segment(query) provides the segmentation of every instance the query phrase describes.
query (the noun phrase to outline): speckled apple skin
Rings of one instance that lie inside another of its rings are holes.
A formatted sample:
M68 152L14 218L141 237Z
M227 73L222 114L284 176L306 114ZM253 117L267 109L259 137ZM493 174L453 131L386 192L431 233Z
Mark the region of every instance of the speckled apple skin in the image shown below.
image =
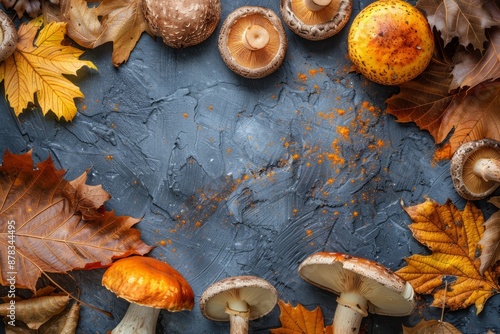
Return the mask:
M348 54L358 71L370 80L385 85L398 85L413 79L423 72L430 62L434 49L434 41L431 29L424 15L415 7L403 1L397 0L379 0L365 7L355 18L350 28L348 38Z

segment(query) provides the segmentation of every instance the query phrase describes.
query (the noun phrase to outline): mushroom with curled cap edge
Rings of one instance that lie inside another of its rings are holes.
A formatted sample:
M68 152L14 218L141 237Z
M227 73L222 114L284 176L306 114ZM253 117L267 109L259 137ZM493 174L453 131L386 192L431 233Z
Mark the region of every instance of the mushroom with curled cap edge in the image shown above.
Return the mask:
M12 21L5 12L0 10L0 61L3 61L11 55L15 51L18 37L17 36L17 31Z
M261 78L270 74L278 69L281 65L285 57L288 42L285 31L280 19L272 10L258 6L245 6L237 9L228 15L222 24L219 36L218 45L219 51L224 62L232 71L246 78Z
M388 269L377 263L370 260L336 252L319 252L309 256L300 265L298 271L300 276L309 283L339 295L333 322L334 334L358 333L362 319L370 313L392 316L404 316L409 315L414 311L416 306L414 290L410 284Z
M500 142L492 139L480 139L482 140L472 141L462 144L455 152L451 160L450 166L450 170L454 186L459 195L468 200L480 200L485 198L494 192L500 185Z
M321 40L331 37L342 30L350 18L352 11L352 0L281 0L280 6L280 10L283 20L292 32L303 38L314 41Z
M143 0L143 12L147 23L153 34L162 38L164 43L173 48L182 48L198 44L209 38L215 30L220 20L221 10L221 5L220 0Z
M111 265L105 272L102 279L102 285L120 297L131 303L125 315L121 321L110 333L115 334L125 334L129 333L142 334L156 334L156 323L161 309L165 309L171 312L175 312L192 309L194 305L194 295L191 287L181 274L165 262L149 257L134 256L118 260Z
M230 321L230 334L243 334L248 333L249 321L262 317L272 311L276 304L278 299L278 294L275 288L265 280L254 276L236 276L223 279L213 284L205 290L200 299L200 309L203 315L210 320L219 321Z

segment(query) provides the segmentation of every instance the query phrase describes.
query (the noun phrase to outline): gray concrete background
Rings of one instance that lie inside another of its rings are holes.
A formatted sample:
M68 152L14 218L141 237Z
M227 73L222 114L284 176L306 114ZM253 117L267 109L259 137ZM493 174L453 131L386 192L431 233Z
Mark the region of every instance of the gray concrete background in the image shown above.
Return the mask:
M143 218L137 226L145 242L156 247L149 255L166 261L179 270L192 285L197 301L204 289L217 280L233 275L255 275L266 279L276 287L282 300L312 309L319 305L324 313L326 324L331 324L336 305L334 296L302 281L297 274L298 264L315 251L339 251L375 260L395 271L405 265L403 258L428 252L412 236L407 226L411 221L399 202L415 206L427 196L443 204L448 197L462 209L465 202L455 193L449 175L449 161L432 162L436 146L428 133L421 131L413 124L400 124L384 112L386 99L398 89L376 85L349 71L346 36L354 15L371 1L354 1L354 13L345 29L338 35L322 42L306 41L288 31L289 45L286 59L280 70L265 78L256 80L244 79L227 69L217 51L217 37L220 25L212 37L200 45L180 50L172 49L144 34L127 63L116 69L111 64L111 44L86 51L82 58L93 61L100 71L84 69L73 80L87 97L77 103L80 111L72 123L60 122L34 108L25 112L17 119L5 100L1 98L0 150L22 153L32 149L35 163L52 156L57 167L67 170L66 179L73 179L89 168L88 184L101 184L113 197L105 206L118 214ZM82 300L112 313L113 319L86 307L82 307L78 333L105 333L118 323L129 305L101 286L102 270L71 272L71 278L54 274L56 280L72 291L79 290ZM197 302L193 311L172 314L162 310L157 333L228 333L229 325L208 320L201 316ZM499 330L500 299L498 295L487 301L484 311L477 317L474 306L461 311L445 312L445 319L465 333L484 333L489 329ZM430 303L431 298L423 297L419 311L410 317L396 318L371 315L364 319L362 331L366 333L401 333L401 324L412 326L422 319L438 319L442 310L423 306ZM279 1L223 1L222 21L235 8L246 5L262 5L279 13ZM262 333L280 326L277 306L271 314L250 324L251 332ZM481 201L478 205L487 216L495 210ZM349 130L349 136L337 130L339 126Z

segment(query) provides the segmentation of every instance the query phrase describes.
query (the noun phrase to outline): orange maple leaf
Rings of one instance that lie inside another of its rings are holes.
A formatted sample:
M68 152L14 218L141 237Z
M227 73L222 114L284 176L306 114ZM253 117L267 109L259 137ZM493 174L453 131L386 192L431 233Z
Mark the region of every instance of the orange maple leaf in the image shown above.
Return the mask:
M480 253L481 249L478 244L484 232L484 218L480 210L468 201L463 211L458 210L455 205L448 200L443 206L429 199L422 204L404 208L414 222L409 226L415 238L432 251L432 255L413 255L405 259L408 265L398 270L397 274L410 283L417 293L428 294L433 294L434 298L432 306L441 307L444 299L446 306L452 310L463 309L475 303L477 314L481 312L488 298L500 292L500 287L498 283L499 273L492 268L484 271L484 276L480 272ZM449 289L445 291L443 281L451 281L448 285Z
M324 327L324 318L321 310L318 306L312 311L310 311L300 304L294 307L292 305L279 300L278 303L281 311L280 316L281 328L273 329L269 330L273 334L324 334L333 333L332 326Z
M86 175L71 182L63 179L64 170L57 170L50 158L38 164L34 170L30 152L17 156L6 151L0 170L0 254L0 284L6 285L11 283L10 278L14 275L16 287L27 288L35 291L36 282L42 273L66 273L74 269L90 269L109 265L113 259L134 254L144 255L152 248L141 241L139 230L130 228L140 220L126 216L117 216L112 212L102 210L102 203L110 196L99 186L89 186L84 183Z

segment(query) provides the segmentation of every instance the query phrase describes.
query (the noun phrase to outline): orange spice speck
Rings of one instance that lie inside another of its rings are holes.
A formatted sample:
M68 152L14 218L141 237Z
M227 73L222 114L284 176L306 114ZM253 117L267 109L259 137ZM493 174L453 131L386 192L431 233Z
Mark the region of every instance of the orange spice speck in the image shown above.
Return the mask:
M161 240L160 243L160 245L164 246L168 243L164 240Z
M307 229L306 231L307 235L311 236L313 233L314 232L310 229Z
M188 118L188 113L183 113L183 117L186 118Z
M360 214L356 211L353 212L353 217L356 217Z

